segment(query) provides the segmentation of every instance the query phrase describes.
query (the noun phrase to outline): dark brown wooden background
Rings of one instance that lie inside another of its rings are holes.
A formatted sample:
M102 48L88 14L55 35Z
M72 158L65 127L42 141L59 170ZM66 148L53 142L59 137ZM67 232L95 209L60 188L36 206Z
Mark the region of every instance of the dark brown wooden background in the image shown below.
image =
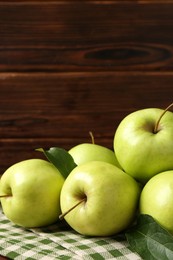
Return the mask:
M113 136L118 124L124 116L135 110L150 107L159 107L164 108L173 101L173 1L156 1L152 0L140 1L84 1L0 1L0 173L16 162L26 159L40 157L40 153L34 150L39 147L48 148L52 146L59 146L67 149L79 143L90 141L89 130L94 133L96 143L112 148Z

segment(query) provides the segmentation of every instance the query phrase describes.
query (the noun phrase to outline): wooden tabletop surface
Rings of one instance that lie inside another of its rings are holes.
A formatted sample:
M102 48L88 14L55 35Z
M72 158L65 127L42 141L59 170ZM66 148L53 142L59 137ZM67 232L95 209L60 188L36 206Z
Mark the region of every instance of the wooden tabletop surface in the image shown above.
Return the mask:
M0 48L0 157L1 174L14 163L25 159L43 156L34 150L39 147L48 148L52 146L58 146L68 149L79 143L90 142L89 130L93 132L96 143L112 148L113 136L118 124L127 114L139 109L150 107L166 108L173 100L173 1L160 0L132 1L93 1L6 1L0 2L0 29L1 35Z

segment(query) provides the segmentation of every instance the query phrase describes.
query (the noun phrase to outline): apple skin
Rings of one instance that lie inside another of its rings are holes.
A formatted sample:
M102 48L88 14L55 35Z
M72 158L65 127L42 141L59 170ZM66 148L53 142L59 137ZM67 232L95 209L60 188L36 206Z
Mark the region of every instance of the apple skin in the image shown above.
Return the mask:
M114 165L118 167L118 168L122 168L121 167L115 155L114 151L106 147L100 145L89 143L83 143L75 146L68 151L73 158L76 164L79 165L92 161L104 161Z
M145 183L152 177L160 172L169 170L173 169L173 126L173 112L168 111L164 114L159 124L159 131L156 133L154 133L154 128L156 123L163 112L163 109L153 108L148 108L136 111L126 116L120 123L115 133L114 138L114 150L117 158L124 171L129 174L137 180L143 183Z
M8 197L1 198L2 208L4 213L9 220L16 224L20 226L29 228L45 226L53 223L57 221L60 213L60 193L64 180L59 171L52 164L47 161L40 159L29 159L17 163L8 168L4 173L1 178L0 195L12 195Z
M144 187L141 193L139 205L139 210L141 214L146 214L150 215L161 225L166 229L173 234L173 170L169 170L171 171L166 171L158 174L149 180L145 186Z
M137 182L130 176L117 167L108 163L99 161L93 161L78 166L71 172L65 181L61 191L60 202L62 213L66 212L83 199L87 200L80 203L80 204L64 216L65 219L70 226L80 234L88 236L109 236L117 233L128 227L132 222L136 213L140 192L140 188Z

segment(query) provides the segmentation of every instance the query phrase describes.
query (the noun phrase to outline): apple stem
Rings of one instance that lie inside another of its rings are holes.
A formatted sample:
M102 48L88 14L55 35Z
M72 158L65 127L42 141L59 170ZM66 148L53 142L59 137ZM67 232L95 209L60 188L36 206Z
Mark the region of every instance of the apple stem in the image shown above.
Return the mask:
M60 220L64 219L65 216L69 213L80 204L85 201L86 201L86 198L85 198L81 200L76 204L68 210L60 215L59 218Z
M171 103L163 112L160 116L158 120L155 125L154 130L155 135L159 130L159 124L161 120L164 115L173 105L173 103Z
M91 138L92 144L95 144L94 136L92 132L90 130L89 133Z
M11 197L11 195L0 195L0 198Z

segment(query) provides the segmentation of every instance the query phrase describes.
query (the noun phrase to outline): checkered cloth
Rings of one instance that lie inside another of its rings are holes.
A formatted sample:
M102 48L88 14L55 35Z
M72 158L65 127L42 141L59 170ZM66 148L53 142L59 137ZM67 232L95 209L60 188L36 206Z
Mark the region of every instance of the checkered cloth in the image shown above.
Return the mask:
M0 209L0 255L6 256L10 259L23 260L25 259L30 260L34 260L38 259L47 260L59 259L66 260L70 259L79 260L100 260L107 259L130 260L137 260L141 259L138 254L131 251L126 240L125 239L124 235L117 235L113 237L101 237L97 238L95 237L89 238L78 234L70 228L68 226L65 222L61 221L54 225L48 227L36 229L27 230L17 226L11 223L4 215Z

